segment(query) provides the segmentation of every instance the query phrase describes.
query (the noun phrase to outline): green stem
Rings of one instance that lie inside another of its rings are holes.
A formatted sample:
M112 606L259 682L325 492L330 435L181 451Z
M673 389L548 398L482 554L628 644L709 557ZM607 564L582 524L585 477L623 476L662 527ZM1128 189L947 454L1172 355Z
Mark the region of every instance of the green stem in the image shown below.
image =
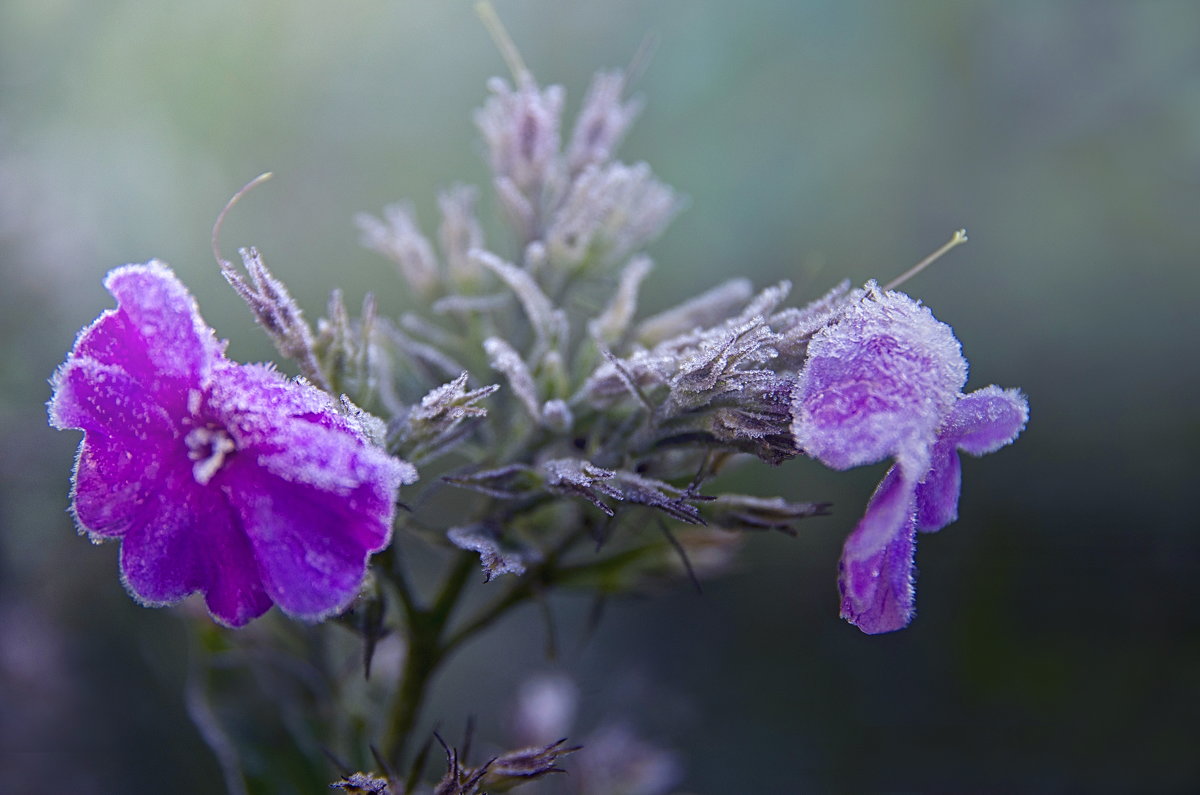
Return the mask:
M448 656L467 640L486 628L509 610L531 598L560 579L608 567L622 555L613 556L587 564L559 568L559 561L587 532L581 527L580 531L569 533L546 557L542 564L515 584L501 597L485 608L447 637L445 635L451 616L472 574L478 567L477 555L466 551L459 555L430 608L422 610L409 598L405 599L409 625L409 646L398 690L381 748L384 757L401 763L424 704L432 677Z
M390 570L405 608L408 625L408 647L398 689L380 749L384 756L398 763L402 761L413 730L420 716L428 690L430 680L443 661L449 648L441 641L449 619L466 586L471 573L477 566L474 553L462 552L458 556L430 608L421 609L408 589L407 584L396 569Z

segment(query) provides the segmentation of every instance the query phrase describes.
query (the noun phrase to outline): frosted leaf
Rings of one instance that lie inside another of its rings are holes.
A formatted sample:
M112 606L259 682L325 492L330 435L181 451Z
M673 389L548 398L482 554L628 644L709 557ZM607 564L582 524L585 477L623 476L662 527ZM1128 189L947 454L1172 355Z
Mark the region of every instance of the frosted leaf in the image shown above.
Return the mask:
M791 282L784 280L761 291L744 307L739 315L730 322L737 323L743 323L757 317L769 318L776 308L787 296L791 289Z
M401 352L413 362L421 365L433 376L429 379L435 381L461 373L463 368L459 362L445 354L440 348L412 338L389 322L380 319L379 328L381 335L386 338L395 349ZM378 379L383 383L390 383L390 378L382 377Z
M499 389L499 385L492 385L473 390L467 390L468 373L464 371L455 379L432 390L405 416L398 432L402 451L418 463L449 452L466 438L472 427L470 421L485 417L488 411L478 403Z
M683 359L670 383L672 401L682 407L693 407L711 401L718 395L726 392L743 390L775 378L775 373L758 367L776 356L773 344L776 338L762 318L758 317L730 330L724 338L711 342Z
M601 497L608 497L617 501L625 499L623 493L608 482L615 476L616 472L596 466L585 460L566 458L546 461L541 464L540 470L544 478L547 489L556 493L582 497L610 516L614 515L613 509L604 502Z
M612 482L619 491L626 502L654 508L664 513L671 518L687 524L700 525L705 523L697 507L690 503L711 499L677 487L663 481L626 471L616 471L613 476Z
M635 336L640 343L649 346L654 346L676 336L711 326L728 318L741 308L754 292L749 279L737 278L723 283L679 305L644 320L637 328Z
M541 421L542 413L535 383L529 367L517 351L506 341L496 336L484 341L484 348L491 366L505 375L513 393L522 404L530 416L537 422Z
M442 297L431 305L431 311L438 315L455 314L464 315L483 314L495 312L508 305L513 297L507 293L497 293L482 295L470 295L454 294Z
M509 179L520 193L532 197L554 179L560 144L560 126L564 92L560 86L550 86L541 90L527 73L521 76L515 88L501 78L493 78L487 83L492 95L474 115L475 121L484 138L490 167L495 177Z
M281 281L270 272L258 251L253 247L238 249L250 281L244 278L230 262L221 261L222 275L251 309L257 323L264 329L281 355L296 361L305 377L328 392L328 385L316 357L313 336L300 308Z
M573 422L573 414L566 402L560 399L553 399L545 402L541 412L541 421L544 426L559 433L565 433L569 431Z
M475 213L475 206L478 199L478 191L474 186L456 185L438 194L438 202L442 217L438 233L441 252L453 281L459 284L471 284L477 281L480 274L477 262L468 256L470 251L484 247L483 232Z
M566 152L567 163L571 173L576 174L588 165L604 163L611 157L642 108L643 102L638 98L622 101L627 79L624 70L595 73L577 118Z
M604 263L620 262L659 236L682 207L682 202L670 188L657 180L644 162L634 166L612 163L602 167L589 165L576 177L561 205L553 216L546 233L546 247L553 261L569 265L578 265L594 254Z
M777 345L782 363L794 369L801 367L812 336L835 320L846 304L850 286L849 280L845 280L830 290L825 295L801 308L786 308L772 315L770 321L773 329L778 333L780 338Z
M392 260L397 267L402 277L419 295L428 295L437 287L439 280L438 264L431 244L419 229L411 203L399 203L385 207L383 222L365 213L356 216L355 221L362 233L361 244Z
M548 348L555 348L567 338L567 319L565 313L555 308L531 276L527 272L504 261L490 252L478 250L471 253L478 262L501 278L515 294L521 304L540 343Z
M353 403L350 398L343 394L339 398L342 414L349 420L350 424L359 435L368 440L375 446L381 448L385 447L387 428L386 423L380 418L366 411Z
M550 773L564 772L557 764L562 757L580 750L580 746L567 747L565 737L545 746L538 746L506 752L494 758L486 767L486 772L480 780L481 792L503 792L543 777Z
M540 555L532 548L502 541L495 529L482 524L451 528L447 532L448 539L458 548L479 553L486 582L505 574L523 575L526 571L527 566L540 560Z
M652 261L646 256L638 256L629 261L621 272L617 288L609 303L599 316L589 322L589 331L593 337L608 345L620 339L627 331L636 313L638 294L642 282L653 267Z
M528 240L534 238L538 233L538 212L535 206L527 196L523 194L513 180L507 177L499 177L494 180L493 185L506 221L519 233L521 239Z
M359 795L389 795L390 783L387 778L379 777L372 774L365 774L361 772L355 772L338 780L330 785L330 789L341 789Z
M779 497L765 497L737 494L722 494L703 507L703 512L711 523L723 528L743 530L776 530L793 536L796 532L794 524L804 518L827 515L830 503L792 502Z

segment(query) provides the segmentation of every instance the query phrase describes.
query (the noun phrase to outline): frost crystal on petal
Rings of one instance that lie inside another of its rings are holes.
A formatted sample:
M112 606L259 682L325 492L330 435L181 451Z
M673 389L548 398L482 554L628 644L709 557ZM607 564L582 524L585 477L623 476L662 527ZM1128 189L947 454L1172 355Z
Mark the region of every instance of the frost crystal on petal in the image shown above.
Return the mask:
M355 597L370 554L388 546L398 487L417 478L412 465L387 455L368 438L373 423L350 403L341 410L326 393L302 381L290 382L268 367L228 362L185 288L166 265L153 264L115 269L105 282L119 303L83 332L55 377L49 410L52 426L85 430L76 465L72 507L81 528L95 538L121 538L121 577L134 597L150 606L174 602L195 591L203 592L211 614L222 623L237 627L264 613L274 602L293 616L316 620L341 610ZM286 298L263 273L250 272L256 296Z

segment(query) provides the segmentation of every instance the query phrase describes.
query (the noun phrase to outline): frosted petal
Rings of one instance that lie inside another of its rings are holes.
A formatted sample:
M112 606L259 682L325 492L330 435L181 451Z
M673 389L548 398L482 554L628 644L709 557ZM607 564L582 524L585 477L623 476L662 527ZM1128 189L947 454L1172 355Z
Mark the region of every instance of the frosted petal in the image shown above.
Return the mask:
M72 501L74 513L81 528L96 537L116 537L122 535L152 506L150 496L158 487L159 456L153 453L146 455L146 448L136 449L124 440L90 432L81 446L75 468Z
M838 584L841 595L841 615L868 635L904 628L912 617L913 591L912 568L916 522L913 505L913 487L902 475L899 466L892 466L872 496L862 520L846 540L841 556L841 572Z
M843 560L839 584L842 595L841 616L867 634L879 634L902 629L911 622L914 612L915 593L914 578L915 529L909 521L887 546L869 558L861 560Z
M230 478L228 489L231 502L249 539L267 594L288 614L305 619L318 620L344 609L355 596L364 577L369 553L385 547L390 535L390 523L385 526L377 516L355 510L354 500L324 494L309 487L277 478L252 465L239 464L236 478Z
M49 405L50 425L60 429L70 428L99 433L126 440L132 447L171 435L174 423L166 408L157 403L135 378L119 366L101 363L91 359L70 360L57 371L53 380L54 393Z
M205 538L197 532L206 516L196 514L194 509L201 506L190 500L180 501L175 493L157 493L141 521L129 528L122 542L120 560L123 580L132 595L144 604L155 606L173 603L201 588L204 582L205 570L201 556Z
M118 311L128 322L127 330L135 331L143 339L145 352L157 375L197 381L206 376L212 363L221 356L221 351L213 333L200 316L195 300L169 267L157 260L143 265L127 265L109 272L104 285L118 301Z
M839 319L816 334L808 345L808 359L799 374L793 400L793 432L801 449L834 469L844 469L896 456L912 478L921 476L928 462L923 460L945 415L952 409L966 377L966 362L950 327L936 320L929 310L901 292L881 293L871 284L850 301Z
M916 518L914 513L912 488L895 465L887 474L870 501L865 515L847 539L840 564L839 588L842 596L841 615L868 635L901 629L911 621L914 599L913 568Z
M941 432L942 437L956 444L959 449L977 456L993 452L1014 441L1024 428L1028 420L1029 412L1027 398L1017 389L1005 389L992 385L963 396L956 404Z
M249 544L222 495L188 487L181 481L175 490L157 496L152 510L147 512L144 521L131 528L122 543L121 565L124 582L131 593L142 603L153 606L173 603L198 590L203 592L210 612L220 623L230 626L242 626L269 609L271 602L265 591Z
M961 462L952 442L942 441L933 448L931 467L924 480L916 486L917 529L924 532L937 531L957 520L957 509L961 486Z

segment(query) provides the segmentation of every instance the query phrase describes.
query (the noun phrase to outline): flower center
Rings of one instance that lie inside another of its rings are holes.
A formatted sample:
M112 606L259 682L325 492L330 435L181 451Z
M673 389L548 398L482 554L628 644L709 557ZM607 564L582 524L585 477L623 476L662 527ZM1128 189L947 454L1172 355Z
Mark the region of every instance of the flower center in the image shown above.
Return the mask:
M193 476L199 484L206 485L224 464L226 456L236 450L236 445L224 428L208 426L194 427L184 438L189 449L188 458L195 462L193 466Z

